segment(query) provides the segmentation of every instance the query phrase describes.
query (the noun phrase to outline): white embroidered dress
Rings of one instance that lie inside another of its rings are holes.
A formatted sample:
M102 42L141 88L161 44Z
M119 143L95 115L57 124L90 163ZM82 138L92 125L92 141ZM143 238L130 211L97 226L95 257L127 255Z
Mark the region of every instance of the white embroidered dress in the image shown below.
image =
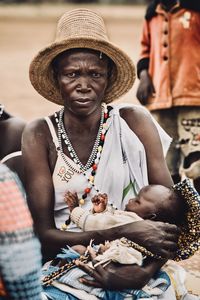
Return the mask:
M108 128L103 149L94 182L95 185L101 193L107 193L109 201L112 203L119 209L124 210L125 206L130 198L134 197L143 186L148 184L146 160L146 155L143 145L138 138L123 119L120 117L119 110L122 107L133 105L128 104L112 105L113 108L107 121ZM45 118L52 136L53 141L57 150L57 159L53 174L53 180L55 192L55 202L54 215L57 228L61 228L61 225L68 219L69 211L64 201L64 195L67 191L76 192L80 198L88 184L86 176L77 173L67 166L62 157L60 151L57 135L49 118ZM165 132L157 124L165 153L166 152L171 140ZM89 210L91 207L91 197L97 193L95 189L92 189L86 200L84 205L81 207ZM71 166L79 171L78 167L71 159L66 156ZM69 229L72 231L81 231L77 226L72 224ZM87 169L86 173L91 174L91 169ZM149 113L145 108L145 113Z

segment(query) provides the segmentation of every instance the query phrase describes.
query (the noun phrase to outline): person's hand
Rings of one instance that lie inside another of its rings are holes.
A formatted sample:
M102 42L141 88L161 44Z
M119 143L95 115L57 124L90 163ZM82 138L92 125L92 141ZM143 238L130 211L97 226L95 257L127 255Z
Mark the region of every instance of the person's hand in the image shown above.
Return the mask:
M98 194L94 196L91 200L91 201L93 205L93 212L95 213L99 213L103 212L106 208L108 200L107 194L105 193L103 194Z
M79 206L79 202L78 198L77 193L72 193L68 191L68 192L65 193L64 200L67 204L70 211L71 213L74 208Z
M92 268L86 264L77 260L76 263L77 267L78 267L84 271L94 279L90 280L83 277L80 280L81 283L94 287L98 288L102 288L112 290L120 290L124 289L129 288L141 289L149 280L153 274L149 272L149 275L146 269L141 267L137 265L123 265L116 263L112 263L108 264L105 268L100 265L96 266L97 267ZM93 250L89 249L89 253L94 266L96 262L95 259L96 255Z
M155 96L155 89L151 78L147 70L142 70L140 74L140 82L137 90L137 94L136 95L141 104L143 105L147 104L148 98L151 96Z
M159 255L164 258L167 259L173 258L177 249L177 244L180 233L180 231L177 226L172 224L155 221L147 220L143 220L137 222L131 223L120 227L120 235L121 235L137 243L153 253Z

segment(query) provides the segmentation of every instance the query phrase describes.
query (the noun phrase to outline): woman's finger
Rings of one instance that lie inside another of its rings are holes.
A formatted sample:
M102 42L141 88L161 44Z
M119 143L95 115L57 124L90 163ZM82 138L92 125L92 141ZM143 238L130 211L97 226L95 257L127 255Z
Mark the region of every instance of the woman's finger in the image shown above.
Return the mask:
M175 255L175 252L170 252L172 251L162 249L160 253L163 259L173 259Z
M102 285L98 282L93 280L89 280L83 277L79 279L80 282L84 284L89 286L98 288L102 288Z
M164 230L168 233L175 234L175 235L179 235L181 231L179 227L175 225L167 223L165 223L166 229Z
M88 246L87 249L89 254L92 261L94 261L96 257L96 253L94 249L90 246Z
M78 260L76 261L75 262L76 266L81 269L85 272L92 277L93 277L97 274L94 273L96 272L95 269L90 267L89 265L82 262Z
M93 278L98 282L99 282L99 285L102 281L103 277L101 274L99 274L98 270L96 270L93 268L92 268L86 264L82 263L84 262L76 261L75 264L76 262L76 266L82 270Z
M164 249L169 251L174 252L176 251L178 247L176 242L165 241L164 245Z
M84 262L76 261L76 265L85 272L96 280L96 281L101 282L104 277L103 274L104 276L103 272L105 272L103 268L100 266L99 265L96 269L92 268L86 264L82 263Z

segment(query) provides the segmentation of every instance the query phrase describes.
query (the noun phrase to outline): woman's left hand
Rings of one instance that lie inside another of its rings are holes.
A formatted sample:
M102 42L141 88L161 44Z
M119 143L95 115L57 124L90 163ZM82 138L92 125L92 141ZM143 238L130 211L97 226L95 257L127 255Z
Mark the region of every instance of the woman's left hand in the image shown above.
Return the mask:
M150 278L146 279L148 275L143 271L141 267L137 265L123 265L111 263L104 268L100 265L99 265L93 269L86 264L81 262L77 262L77 266L95 279L91 280L84 278L84 277L80 279L80 282L86 285L92 286L93 287L106 289L111 290L121 290L129 288L140 289L147 283Z
M93 268L82 262L78 261L76 263L77 267L78 267L95 279L91 280L84 278L80 279L81 283L94 287L112 290L120 290L130 288L136 289L140 289L148 282L152 275L151 273L147 272L146 268L141 267L137 265L123 265L116 263L109 263L105 268L99 265ZM89 250L90 255L94 266L96 262L95 260L95 256L94 252Z

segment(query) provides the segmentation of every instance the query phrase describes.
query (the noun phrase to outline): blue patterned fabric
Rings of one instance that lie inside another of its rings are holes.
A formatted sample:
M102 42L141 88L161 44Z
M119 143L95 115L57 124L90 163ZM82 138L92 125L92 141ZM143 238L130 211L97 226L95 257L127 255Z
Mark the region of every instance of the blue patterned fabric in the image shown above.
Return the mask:
M166 272L160 271L156 274L142 290L138 290L128 289L121 291L114 291L104 290L100 288L94 288L83 284L78 280L82 277L90 278L89 275L77 267L74 267L68 271L57 280L59 282L67 285L77 289L86 291L88 294L96 296L100 299L107 300L124 300L127 296L131 296L133 300L144 298L150 298L154 296L158 296L162 294L171 284L170 279ZM48 286L44 288L45 293L52 300L56 299L63 300L74 299L78 299L70 294L65 293L57 288L53 286ZM65 251L58 257L65 258L69 263L74 259L79 257L80 255L75 251L69 247L63 250ZM43 274L44 276L58 270L57 267L50 266ZM69 295L75 298L69 298L68 299Z

